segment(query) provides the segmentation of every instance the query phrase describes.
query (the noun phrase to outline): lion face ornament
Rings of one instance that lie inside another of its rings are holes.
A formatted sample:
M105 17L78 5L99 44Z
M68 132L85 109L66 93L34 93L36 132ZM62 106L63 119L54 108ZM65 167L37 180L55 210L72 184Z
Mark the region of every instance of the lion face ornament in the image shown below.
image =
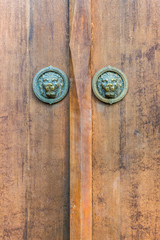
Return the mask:
M62 92L64 84L63 78L58 74L53 72L49 72L44 74L39 78L39 85L41 92L41 94L45 97L51 98L55 98L60 96Z
M50 67L40 70L36 75L33 81L33 89L35 93L36 96L42 101L50 104L58 102L63 99L66 95L68 91L68 79L66 75L60 70L51 66Z
M102 83L102 87L104 88L105 92L105 96L109 98L111 98L115 97L115 91L118 87L118 84L116 83L112 83L111 81L107 80L106 81ZM115 80L113 79L113 81L117 81Z
M123 83L121 77L119 75L112 72L106 72L108 73L103 73L98 79L97 84L97 88L99 92L103 97L108 98L114 98L119 96L122 90Z
M128 88L128 83L126 78L124 74L119 70L115 68L109 66L106 68L104 68L97 72L94 77L93 80L92 85L93 91L97 98L103 102L111 104L119 101L126 95Z

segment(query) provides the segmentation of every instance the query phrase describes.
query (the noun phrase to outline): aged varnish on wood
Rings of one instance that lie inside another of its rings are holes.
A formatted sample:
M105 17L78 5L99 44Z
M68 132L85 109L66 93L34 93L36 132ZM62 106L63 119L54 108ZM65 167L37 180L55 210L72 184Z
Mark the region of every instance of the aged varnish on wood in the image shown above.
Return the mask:
M50 106L39 101L35 96L32 90L32 83L34 75L42 68L52 65L62 69L68 76L69 72L68 62L69 58L68 29L68 1L44 0L29 1L11 0L1 1L0 2L1 9L0 24L0 62L0 86L1 90L0 101L0 208L0 239L10 240L34 240L69 239L69 98L68 96L58 104Z
M91 55L92 67L92 74L94 75L96 71L105 66L110 65L119 68L126 74L129 85L129 90L127 96L120 102L111 106L103 104L94 97L92 101L93 107L93 156L92 160L93 164L93 240L99 240L103 239L108 240L156 240L160 239L160 153L160 133L159 129L160 123L160 76L159 72L160 60L160 30L159 26L160 14L158 10L160 6L160 2L156 0L150 1L120 1L114 0L110 1L96 0L92 0L92 38L93 42Z
M0 98L0 240L160 240L160 235L160 25L160 2L156 0L45 0L0 0L0 87L1 91ZM65 98L58 103L49 105L40 101L34 94L32 87L33 78L38 71L51 65L58 68L66 74L70 83L69 92ZM120 101L111 105L101 102L91 91L92 80L96 72L109 65L119 69L126 75L129 87L127 95Z
M70 239L73 240L77 239L92 240L92 161L91 163L92 155L92 128L91 105L91 85L90 62L91 34L91 1L80 0L70 1L74 9L70 9L70 16L71 34L70 38L71 60L71 72L72 76L71 80L70 99Z

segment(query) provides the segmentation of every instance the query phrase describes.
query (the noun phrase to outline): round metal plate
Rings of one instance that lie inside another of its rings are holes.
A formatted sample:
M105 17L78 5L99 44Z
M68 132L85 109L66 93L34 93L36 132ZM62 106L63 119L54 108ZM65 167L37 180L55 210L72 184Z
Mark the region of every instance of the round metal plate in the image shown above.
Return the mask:
M110 104L116 103L117 102L123 99L127 92L128 88L128 82L126 76L120 70L110 66L109 66L107 67L106 67L97 72L94 77L92 83L92 88L94 93L97 98L103 102Z
M66 95L68 91L69 87L69 82L67 77L65 73L59 69L52 66L50 66L40 70L35 76L33 80L33 88L34 92L38 99L46 103L52 104L61 101Z

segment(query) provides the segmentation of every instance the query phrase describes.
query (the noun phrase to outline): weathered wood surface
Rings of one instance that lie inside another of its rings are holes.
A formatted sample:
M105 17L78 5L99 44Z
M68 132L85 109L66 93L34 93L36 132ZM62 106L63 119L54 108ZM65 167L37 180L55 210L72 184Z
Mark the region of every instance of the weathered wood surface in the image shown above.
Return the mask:
M92 60L92 75L101 68L110 65L121 69L126 74L129 84L129 91L127 95L121 102L111 106L105 105L93 97L93 204L93 240L156 240L160 239L160 146L159 142L160 136L160 30L159 26L160 18L160 3L158 0L150 1L122 1L114 0L110 1L104 0L92 0L92 39L93 43L91 56Z
M37 71L44 67L51 65L55 66L63 70L67 75L69 73L68 14L68 1L60 0L47 0L23 1L1 0L0 31L0 86L1 90L0 99L0 239L25 240L29 239L40 240L40 239L51 240L69 239L69 140L69 96L56 105L50 106L39 101L35 96L32 90L32 80Z
M32 80L36 72L42 68L51 65L58 67L69 76L69 31L68 0L4 1L0 0L1 11L0 20L0 131L0 239L5 240L65 240L92 240L92 171L91 155L93 163L93 240L160 240L160 146L159 142L160 136L160 32L159 24L160 20L160 2L156 0L151 1L111 0L92 0L92 25L90 12L91 2L83 0L70 0L70 44L71 48L70 69L71 82L70 95L70 198L71 203L70 216L70 232L69 228L69 100L69 96L56 105L50 106L39 101L34 95L32 88ZM93 76L100 68L110 65L121 69L126 74L129 84L129 91L126 97L120 102L111 106L102 103L93 96L93 115L91 115L91 84L90 65L91 27L92 31L91 66Z
M70 1L70 38L71 60L71 77L70 100L70 209L70 240L92 240L92 164L91 160L92 144L92 127L91 104L91 87L90 64L91 31L91 4L90 0L77 0L73 1Z

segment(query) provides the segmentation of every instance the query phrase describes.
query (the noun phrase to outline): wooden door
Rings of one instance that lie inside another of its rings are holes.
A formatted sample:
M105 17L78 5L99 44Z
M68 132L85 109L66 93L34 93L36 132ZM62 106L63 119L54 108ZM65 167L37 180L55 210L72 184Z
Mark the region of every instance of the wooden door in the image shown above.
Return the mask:
M159 11L160 5L158 0L60 0L0 0L1 11L0 20L0 86L1 90L0 99L0 240L124 240L160 240L160 157L160 46L160 15ZM69 94L61 101L52 105L46 104L37 99L32 90L32 81L38 70L51 65L57 67L66 73L70 81ZM109 65L118 68L126 74L129 85L128 93L123 100L112 105L104 104L93 95L91 88L92 78L98 70Z
M11 0L1 1L0 32L0 86L1 90L0 99L0 187L1 191L0 198L0 239L11 240L25 240L32 239L34 240L69 239L69 95L57 104L50 106L39 101L34 94L32 88L33 76L42 68L52 65L59 68L68 75L69 71L68 16L68 2L63 0L37 0L31 1Z
M92 0L92 36L93 42L92 47L91 60L92 74L94 75L96 71L108 65L121 69L126 74L129 85L128 95L120 102L112 105L107 105L100 102L93 95L92 102L93 110L92 114L93 124L93 155L92 159L93 165L93 240L156 240L160 239L160 161L159 157L160 139L160 134L159 130L160 122L160 76L159 72L160 68L160 26L159 28L160 14L159 10L160 5L159 1L134 0L120 1L114 0L110 1L96 0Z

